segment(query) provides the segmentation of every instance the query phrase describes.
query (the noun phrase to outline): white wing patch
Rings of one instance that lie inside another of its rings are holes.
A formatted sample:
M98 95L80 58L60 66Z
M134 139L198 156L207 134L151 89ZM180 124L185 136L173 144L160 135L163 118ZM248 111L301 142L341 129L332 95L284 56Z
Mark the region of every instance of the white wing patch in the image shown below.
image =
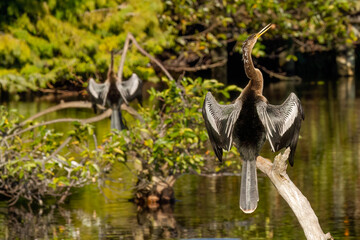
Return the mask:
M268 104L262 101L257 103L257 109L258 115L265 129L266 137L270 143L271 147L274 152L284 147L293 146L295 149L297 141L301 124L301 120L303 120L303 113L300 101L293 92L285 101L282 105L274 105Z
M90 92L95 98L99 98L98 92L96 91L95 90L93 86L95 85L93 84L97 84L96 83L93 78L90 78L89 83L89 88L88 88Z
M294 121L298 114L298 108L295 102L293 102L290 111L286 112L285 117L284 123L282 124L280 134L282 137L284 133L291 127L294 122Z
M206 114L208 117L208 119L213 129L220 135L219 130L216 123L214 116L209 105L211 104L208 101L206 104L205 110L206 108Z

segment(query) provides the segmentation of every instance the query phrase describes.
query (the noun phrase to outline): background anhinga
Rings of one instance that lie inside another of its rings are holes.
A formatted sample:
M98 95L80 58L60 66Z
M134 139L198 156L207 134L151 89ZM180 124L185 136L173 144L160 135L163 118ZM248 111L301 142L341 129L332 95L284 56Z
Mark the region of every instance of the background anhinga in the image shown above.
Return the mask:
M203 116L212 146L219 160L222 161L222 157L223 149L230 150L233 144L237 147L243 159L240 195L240 208L246 213L251 213L256 209L259 198L257 182L256 159L266 139L270 142L271 147L273 151L277 151L285 147L290 147L291 151L289 158L290 165L293 166L294 154L298 140L301 122L304 118L302 107L300 101L294 93L292 92L282 105L271 105L262 94L263 88L263 76L259 69L254 67L251 56L251 52L258 38L270 28L272 24L269 24L259 32L250 36L242 45L244 66L249 82L240 95L232 104L226 105L219 105L210 92L206 95L203 107Z
M113 52L111 52L111 63L108 72L106 82L99 84L94 81L94 79L90 78L88 88L88 92L90 93L93 103L103 105L107 104L112 110L111 121L111 128L120 130L125 128L122 118L121 111L121 104L125 102L127 104L135 98L137 98L141 105L141 92L142 82L140 78L134 73L132 75L127 81L120 82L118 77L114 74L113 67L114 62L113 57ZM96 109L96 107L93 108Z

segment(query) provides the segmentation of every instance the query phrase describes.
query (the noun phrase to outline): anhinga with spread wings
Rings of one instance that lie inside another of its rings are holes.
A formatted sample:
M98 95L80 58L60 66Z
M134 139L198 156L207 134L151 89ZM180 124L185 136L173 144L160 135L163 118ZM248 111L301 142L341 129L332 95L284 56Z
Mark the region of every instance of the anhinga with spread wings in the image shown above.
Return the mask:
M125 128L122 118L121 111L121 103L126 103L127 104L135 98L137 98L141 104L141 95L142 81L135 73L126 81L121 82L115 74L113 70L113 51L111 54L111 64L107 76L107 80L103 83L96 83L93 78L90 78L88 86L88 92L90 93L92 100L94 104L107 105L112 108L111 123L111 128L121 130Z
M258 38L270 28L272 24L269 24L259 32L250 36L242 45L244 66L249 82L240 95L232 104L226 105L220 105L214 98L209 91L206 95L202 111L209 137L213 148L219 160L222 161L222 157L223 149L229 151L233 145L237 147L243 159L240 195L240 208L246 213L251 213L256 209L259 198L257 182L256 159L266 139L270 142L271 147L274 152L286 147L290 147L291 151L289 158L290 165L293 166L294 160L294 155L298 140L301 122L304 118L304 114L300 101L294 93L291 93L282 105L271 105L262 94L263 88L263 76L259 69L254 67L251 56L251 52Z

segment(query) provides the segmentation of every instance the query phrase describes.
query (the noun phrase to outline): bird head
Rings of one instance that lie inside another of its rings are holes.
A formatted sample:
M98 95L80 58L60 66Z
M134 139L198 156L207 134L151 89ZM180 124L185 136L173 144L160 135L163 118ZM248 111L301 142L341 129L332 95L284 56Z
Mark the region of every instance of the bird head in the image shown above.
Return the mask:
M251 50L257 41L258 38L262 35L268 30L271 28L272 24L270 23L257 33L252 35L248 37L246 41L244 41L242 48L243 48L243 52L245 52L245 50Z

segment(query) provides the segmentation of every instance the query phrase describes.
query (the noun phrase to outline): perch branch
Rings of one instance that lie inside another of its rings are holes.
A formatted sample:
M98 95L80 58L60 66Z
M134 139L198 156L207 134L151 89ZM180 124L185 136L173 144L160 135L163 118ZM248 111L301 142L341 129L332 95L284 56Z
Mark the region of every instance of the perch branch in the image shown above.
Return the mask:
M267 175L277 189L280 194L289 205L293 211L297 218L304 231L305 235L308 240L322 240L333 239L329 233L324 234L320 226L318 219L313 210L308 200L294 184L290 179L286 172L287 164L286 162L288 158L290 151L288 147L284 153L276 156L273 164L271 161L260 156L258 157L256 162L257 168Z

